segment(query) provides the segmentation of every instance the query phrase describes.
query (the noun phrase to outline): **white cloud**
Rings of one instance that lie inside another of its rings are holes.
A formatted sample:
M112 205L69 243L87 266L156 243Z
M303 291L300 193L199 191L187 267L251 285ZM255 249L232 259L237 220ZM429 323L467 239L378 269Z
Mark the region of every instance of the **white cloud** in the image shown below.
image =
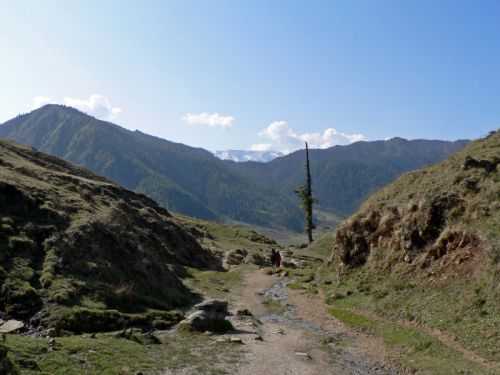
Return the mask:
M31 110L34 110L39 108L47 104L52 104L56 102L51 99L51 98L43 96L37 96L33 98L33 101L31 106Z
M100 119L107 120L112 120L123 111L121 108L112 106L109 99L101 95L95 94L86 99L81 99L65 97L64 100L64 104L75 108L90 115Z
M117 115L121 113L123 109L111 106L110 100L106 97L98 94L94 94L87 99L82 99L66 97L61 101L54 100L50 97L40 96L33 98L31 109L34 110L48 104L62 104L73 107L94 117L104 120L111 120L115 119Z
M253 151L259 151L263 152L264 151L268 151L272 150L272 147L273 145L269 143L262 143L260 144L255 144L251 145L250 150Z
M235 118L231 116L226 115L222 115L218 113L211 113L203 112L198 114L189 113L185 114L182 118L183 121L190 125L203 125L211 127L217 127L228 128L232 127Z
M288 153L304 147L304 142L307 142L311 148L328 148L337 145L344 145L367 139L364 135L358 133L350 134L340 132L334 128L326 128L323 132L303 133L297 132L290 128L286 121L275 121L258 134L270 142L251 145L251 150L276 150L284 153Z

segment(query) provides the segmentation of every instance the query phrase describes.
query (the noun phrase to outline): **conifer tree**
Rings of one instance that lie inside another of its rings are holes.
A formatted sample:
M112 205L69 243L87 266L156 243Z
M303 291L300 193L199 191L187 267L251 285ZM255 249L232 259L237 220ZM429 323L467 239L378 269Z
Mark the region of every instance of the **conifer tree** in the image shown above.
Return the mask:
M301 186L295 191L301 201L301 205L304 210L305 216L305 228L308 238L309 243L313 242L312 232L314 228L313 217L313 204L318 202L313 198L312 191L312 186L311 177L309 155L308 144L306 141L305 145L306 149L306 161L305 165L306 173L306 180L305 184Z

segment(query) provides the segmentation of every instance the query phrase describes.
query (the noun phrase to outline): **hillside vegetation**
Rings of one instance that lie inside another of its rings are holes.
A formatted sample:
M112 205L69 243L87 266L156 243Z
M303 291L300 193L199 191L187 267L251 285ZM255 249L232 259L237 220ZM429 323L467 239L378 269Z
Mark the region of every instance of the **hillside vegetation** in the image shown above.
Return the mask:
M456 342L485 360L500 363L500 227L500 132L496 131L485 138L469 144L466 148L440 164L406 174L368 199L357 213L344 222L337 230L329 266L323 272L325 277L333 277L334 283L326 287L328 300L334 307L336 316L347 319L348 312L372 314L395 321L401 321L438 330L452 342Z
M19 116L0 125L0 137L7 138L83 166L120 184L127 188L147 195L169 210L204 219L250 224L262 227L299 231L303 229L303 215L293 190L304 182L304 152L300 151L274 160L268 163L221 161L208 151L171 142L136 131L130 131L113 124L95 119L72 108L58 105L47 105L28 114ZM362 142L347 146L339 146L324 150L311 150L311 162L314 192L319 201L319 209L325 213L316 218L322 225L336 225L336 217L351 214L368 194L390 182L404 172L440 161L464 146L467 142L407 141L400 138L386 141Z
M25 321L32 330L49 327L76 332L101 331L121 328L128 325L149 326L153 324L165 326L171 325L181 317L169 311L188 305L197 298L180 280L185 276L184 267L213 268L218 264L212 254L202 248L193 236L183 229L167 211L145 196L124 189L107 180L61 160L8 142L0 141L0 285L0 310L6 314L1 318L15 318Z

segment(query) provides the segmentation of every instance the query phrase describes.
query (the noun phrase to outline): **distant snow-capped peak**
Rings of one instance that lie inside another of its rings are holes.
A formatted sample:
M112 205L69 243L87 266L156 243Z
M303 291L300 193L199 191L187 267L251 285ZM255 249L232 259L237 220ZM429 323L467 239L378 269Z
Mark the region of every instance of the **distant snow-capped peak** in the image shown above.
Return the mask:
M264 151L242 150L224 150L220 151L215 151L214 155L220 159L225 160L231 160L237 162L253 161L260 162L268 162L276 158L284 155L283 153L276 151Z

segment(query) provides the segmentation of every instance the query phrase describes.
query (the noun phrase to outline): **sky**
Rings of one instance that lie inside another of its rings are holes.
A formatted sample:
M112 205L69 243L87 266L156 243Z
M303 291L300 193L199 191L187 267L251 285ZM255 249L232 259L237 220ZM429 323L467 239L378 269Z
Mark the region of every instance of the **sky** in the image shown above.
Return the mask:
M451 139L477 138L500 126L500 1L361 0L335 1L234 0L124 1L10 1L0 0L0 123L49 102L73 106L93 115L133 130L137 129L166 139L212 150L237 149L292 151L307 141L315 148L364 140L384 139L397 136L406 138Z

